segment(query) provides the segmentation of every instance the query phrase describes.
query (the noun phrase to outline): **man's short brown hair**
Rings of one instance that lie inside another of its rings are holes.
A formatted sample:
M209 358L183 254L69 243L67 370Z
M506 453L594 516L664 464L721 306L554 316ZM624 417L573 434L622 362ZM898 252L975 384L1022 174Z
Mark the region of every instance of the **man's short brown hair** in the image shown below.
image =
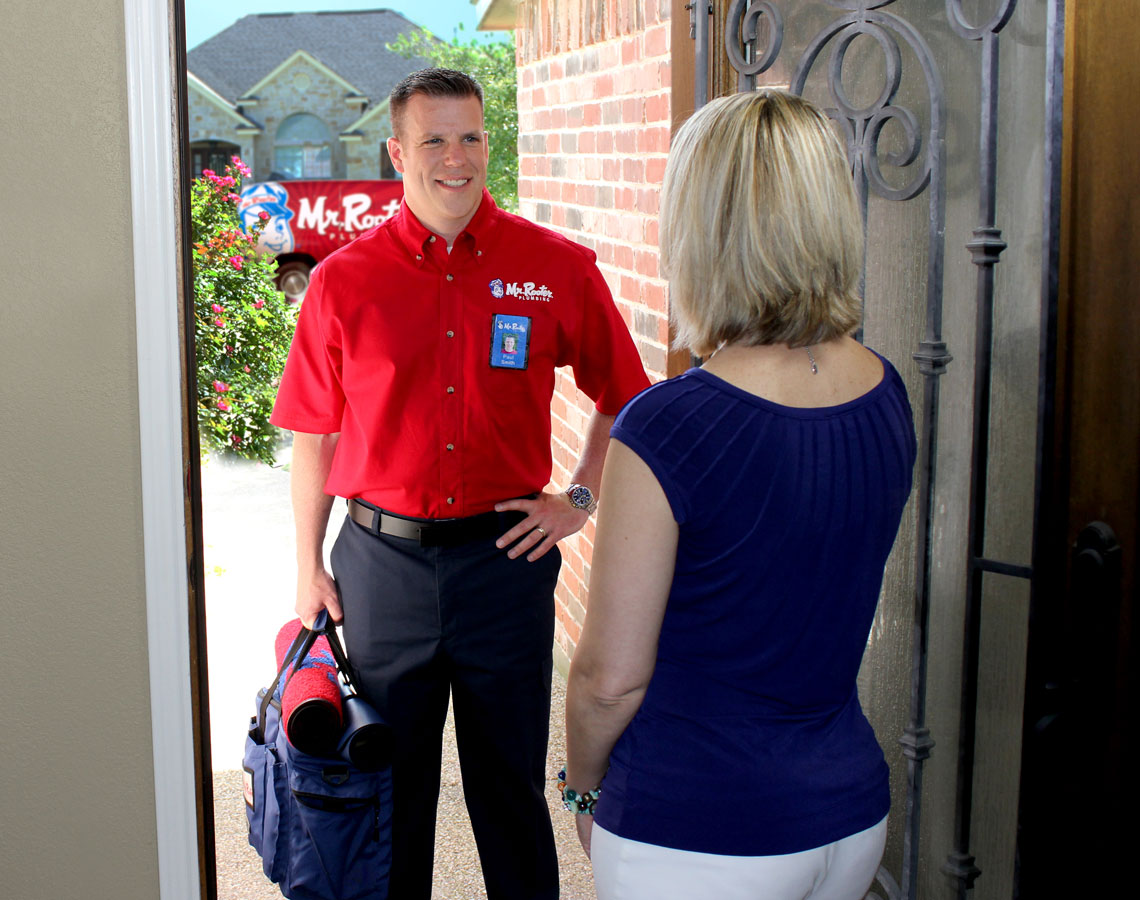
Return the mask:
M389 115L394 135L399 139L403 122L403 114L407 104L413 96L420 94L431 97L463 99L467 97L475 97L483 106L483 89L478 81L465 73L445 68L433 67L419 70L408 75L394 86L389 96Z

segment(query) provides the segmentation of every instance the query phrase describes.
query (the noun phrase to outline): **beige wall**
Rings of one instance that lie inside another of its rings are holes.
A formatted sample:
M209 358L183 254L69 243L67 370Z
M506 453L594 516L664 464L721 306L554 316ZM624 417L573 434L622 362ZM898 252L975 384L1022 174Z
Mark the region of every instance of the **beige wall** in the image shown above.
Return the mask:
M5 649L0 658L0 808L0 866L4 897L154 900L159 895L151 742L141 514L123 0L39 0L6 17L0 67L5 127L0 138L0 233L6 279L0 313L0 605Z

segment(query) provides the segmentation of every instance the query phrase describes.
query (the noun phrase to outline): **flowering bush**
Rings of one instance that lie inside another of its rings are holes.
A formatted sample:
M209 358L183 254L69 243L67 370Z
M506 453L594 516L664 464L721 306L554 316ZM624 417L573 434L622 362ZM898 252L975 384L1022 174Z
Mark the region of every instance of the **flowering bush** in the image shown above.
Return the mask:
M228 452L273 464L278 432L268 421L296 322L296 310L274 286L274 258L255 254L258 237L265 226L266 214L245 233L237 210L242 178L251 172L236 155L222 176L208 169L191 186L191 208L197 367L197 411L202 450Z

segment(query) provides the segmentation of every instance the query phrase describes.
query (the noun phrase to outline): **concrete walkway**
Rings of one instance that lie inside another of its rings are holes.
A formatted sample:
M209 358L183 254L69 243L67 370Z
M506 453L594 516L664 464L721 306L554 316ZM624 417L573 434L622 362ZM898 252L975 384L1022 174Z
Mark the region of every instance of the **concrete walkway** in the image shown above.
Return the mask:
M281 624L294 617L295 557L287 471L240 460L210 459L202 469L210 710L215 802L215 823L219 900L277 900L281 892L262 873L260 860L248 845L240 771L246 724L258 689L272 679L274 668L273 640ZM433 900L475 900L486 897L462 794L451 717L445 735ZM558 805L552 776L548 794L558 846L563 900L590 900L594 895L589 864L576 839L573 818ZM565 756L562 724L565 684L555 673L548 772L555 773ZM340 525L340 510L336 507L326 544L326 557Z

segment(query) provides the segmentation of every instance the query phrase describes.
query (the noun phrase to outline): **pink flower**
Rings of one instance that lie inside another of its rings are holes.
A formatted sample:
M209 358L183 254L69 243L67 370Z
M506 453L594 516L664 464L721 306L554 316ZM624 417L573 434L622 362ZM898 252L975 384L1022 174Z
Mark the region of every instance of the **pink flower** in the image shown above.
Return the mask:
M254 309L262 309L265 305L265 299L259 299L254 302Z
M242 438L235 434L231 436L231 440L236 447L242 443Z
M230 386L224 382L218 380L214 380L213 385L216 392L222 393L226 392L230 390Z
M223 412L229 411L231 407L226 401L222 400L218 400L216 404L217 409Z
M227 200L235 203L240 201L240 196L235 193L231 193L227 195Z
M220 328L224 326L224 321L221 317L217 317L214 321L215 326Z
M220 304L214 303L211 308L215 314L221 314L224 312L224 308Z
M228 345L228 344L224 346L224 350L227 355L232 355L233 351L233 350L232 346Z
M227 187L231 187L235 185L236 181L232 176L226 176L220 180L220 184L221 184Z
M243 368L246 373L252 372L250 366L246 365Z
M238 256L233 256L228 260L235 269L240 271L243 266L243 261L242 257Z
M259 219L263 221L267 221L270 219L270 215L263 210L258 213Z
M207 178L211 178L215 177L216 173L212 170L208 169L203 169L202 175Z

